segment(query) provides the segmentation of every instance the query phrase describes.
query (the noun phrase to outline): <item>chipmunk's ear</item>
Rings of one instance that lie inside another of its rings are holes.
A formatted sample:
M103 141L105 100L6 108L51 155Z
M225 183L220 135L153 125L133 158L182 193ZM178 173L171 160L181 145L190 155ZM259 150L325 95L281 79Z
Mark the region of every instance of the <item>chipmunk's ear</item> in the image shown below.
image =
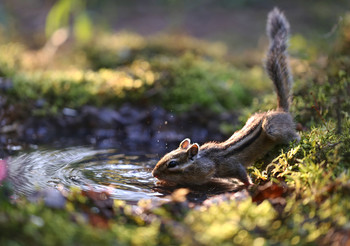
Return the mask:
M180 143L179 147L182 149L183 149L187 150L190 145L190 140L191 139L187 138L185 139Z
M198 154L199 150L199 145L196 143L193 144L189 147L187 151L188 157L190 159L191 159Z

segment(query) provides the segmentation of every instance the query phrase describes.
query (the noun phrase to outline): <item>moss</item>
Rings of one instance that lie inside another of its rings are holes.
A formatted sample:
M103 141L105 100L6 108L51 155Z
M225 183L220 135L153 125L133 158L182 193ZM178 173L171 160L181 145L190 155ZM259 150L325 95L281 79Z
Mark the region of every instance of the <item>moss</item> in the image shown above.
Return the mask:
M111 48L116 50L129 49L138 49L143 55L137 55L131 57L129 62L115 69L109 68L101 68L97 70L92 70L85 67L84 63L63 68L61 64L62 60L58 59L56 68L51 64L47 69L39 62L34 66L24 61L33 61L44 53L26 50L24 46L12 44L0 45L0 49L4 50L4 59L0 61L3 75L13 81L13 87L10 92L18 102L29 103L44 99L47 112L55 113L65 107L78 108L87 104L99 106L118 106L124 102L157 104L175 112L185 112L195 107L220 112L231 110L236 110L251 103L252 94L257 90L253 85L261 81L262 73L253 67L252 73L246 73L238 70L228 63L221 60L215 52L216 43L212 47L207 43L183 37L183 46L176 46L165 37L166 42L154 41L146 45L141 37L130 35L126 37L122 36L121 40ZM109 59L107 55L115 53L109 51L99 50L99 55L104 58ZM103 38L100 44L96 45L96 49L104 47ZM118 58L110 58L117 63ZM148 56L144 54L149 52L153 55ZM72 57L77 56L73 51ZM44 62L47 58L42 58Z
M221 43L208 42L184 35L159 35L146 38L134 33L126 32L122 32L111 35L112 34L101 34L98 39L94 40L92 45L81 47L86 54L86 55L91 67L95 69L106 68L114 68L119 66L128 64L137 59L146 59L148 60L159 55L170 57L177 57L189 52L199 57L202 57L208 59L218 59L223 58L227 50L226 46Z
M13 89L11 92L20 100L32 100L45 99L49 107L60 109L66 107L78 108L86 104L92 104L98 106L103 106L117 104L124 100L126 96L131 101L143 92L145 87L153 83L154 74L142 65L143 64L136 60L132 67L124 70L117 71L102 69L98 72L81 70L59 71L50 71L20 72L13 76Z
M242 83L242 76L240 72L224 63L212 62L197 58L190 54L187 54L179 59L171 59L159 57L157 60L153 60L153 64L163 77L163 80L159 80L158 88L159 98L155 98L159 103L163 102L166 108L176 111L185 111L194 106L209 109L213 111L220 112L227 110L237 109L250 103L251 97L248 89L246 85Z
M14 75L16 71L21 65L21 55L25 49L25 48L22 44L18 43L10 43L12 42L0 45L0 54L1 52L0 61L0 76L3 77L10 77Z

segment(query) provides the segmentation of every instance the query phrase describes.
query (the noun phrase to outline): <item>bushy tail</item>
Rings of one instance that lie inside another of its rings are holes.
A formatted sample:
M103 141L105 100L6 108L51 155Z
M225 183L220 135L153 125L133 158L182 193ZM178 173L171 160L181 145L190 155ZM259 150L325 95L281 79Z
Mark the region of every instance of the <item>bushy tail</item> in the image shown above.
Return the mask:
M287 49L287 45L289 33L289 24L286 18L282 12L278 8L274 8L268 15L267 26L267 34L270 40L270 45L269 49L267 53L267 57L265 66L269 76L272 81L273 81L277 95L278 109L288 112L291 101L291 91L293 80L290 70L289 66Z

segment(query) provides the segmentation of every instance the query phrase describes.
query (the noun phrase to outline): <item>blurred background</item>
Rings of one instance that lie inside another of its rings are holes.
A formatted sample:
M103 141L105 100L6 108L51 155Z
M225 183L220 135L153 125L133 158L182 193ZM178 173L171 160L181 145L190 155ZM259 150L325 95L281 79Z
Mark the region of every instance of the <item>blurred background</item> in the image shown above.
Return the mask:
M348 34L350 19L346 12L350 6L350 1L340 0L296 1L220 0L166 0L162 1L150 0L119 1L95 0L1 0L0 5L0 113L2 132L8 134L0 142L8 150L9 140L35 144L52 143L59 139L59 144L91 144L103 148L130 145L141 143L141 149L151 146L154 152L165 152L171 142L176 144L187 136L200 143L210 140L223 140L241 127L251 114L260 110L269 110L275 107L276 98L271 83L264 70L263 63L268 43L265 33L267 13L276 6L284 11L291 25L291 34L289 51L295 80L294 101L292 110L302 130L319 121L318 113L311 107L317 99L323 111L330 116L341 115L329 108L329 104L323 95L329 85L328 77L338 82L340 72L348 71L348 49L350 41ZM316 92L317 98L310 95L310 91Z
M195 0L191 1L179 0L165 0L161 1L151 0L135 0L131 1L123 0L116 1L102 0L84 0L74 1L78 6L69 8L64 6L68 0L57 1L53 0L2 0L0 4L0 23L7 38L14 39L20 38L25 40L30 47L40 47L45 41L45 30L47 23L48 13L53 10L54 5L62 10L55 11L71 11L74 17L84 12L88 19L80 18L77 25L83 29L91 25L94 29L113 31L127 30L146 36L162 33L184 33L202 39L213 41L224 41L233 52L239 52L256 47L260 39L264 35L266 18L268 11L277 6L286 12L288 18L292 24L292 30L294 34L299 33L309 38L321 39L325 37L337 23L340 17L350 6L350 2L345 0L294 1L282 0L278 1L268 0L264 1L252 0ZM56 15L57 23L63 15ZM95 30L90 35L96 35Z

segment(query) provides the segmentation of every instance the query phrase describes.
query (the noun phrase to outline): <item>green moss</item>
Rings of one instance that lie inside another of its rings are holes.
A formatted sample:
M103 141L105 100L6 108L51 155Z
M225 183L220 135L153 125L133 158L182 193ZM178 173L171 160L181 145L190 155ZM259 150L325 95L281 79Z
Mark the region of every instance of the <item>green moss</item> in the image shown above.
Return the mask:
M194 106L197 106L219 112L226 110L238 109L244 105L248 105L251 100L251 96L246 85L242 83L242 77L241 72L224 63L212 62L197 58L190 54L188 54L177 59L171 59L163 57L153 60L153 65L163 78L156 86L160 97L155 99L161 103L162 101L167 108L176 111L185 111Z
M26 72L18 73L12 77L14 87L11 92L20 100L30 100L45 99L49 107L57 108L70 107L77 108L83 105L88 104L99 106L103 106L117 104L124 100L126 96L131 102L133 98L137 98L139 94L142 94L147 85L152 84L154 75L147 67L147 62L145 67L142 62L136 61L131 67L124 70L117 71L102 69L99 72L78 70L64 71L44 71Z
M276 212L268 201L266 201L258 205L247 199L247 200L240 202L223 203L218 206L213 206L204 211L194 211L187 216L185 222L195 231L197 240L204 245L212 244L213 245L232 245L232 243L240 245L252 245L257 240L267 241L262 236L264 231L273 221L276 216Z
M227 50L226 46L218 42L208 42L183 35L159 35L146 38L134 33L126 32L122 32L111 35L112 34L104 34L98 35L98 39L94 40L93 44L88 46L82 47L92 68L96 69L105 68L114 68L123 65L128 64L137 59L151 59L156 56L160 55L170 57L177 57L189 52L199 57L202 57L208 59L220 59L225 55Z
M0 76L3 77L9 77L13 76L21 64L21 55L25 49L26 48L22 45L18 43L8 43L6 44L0 45L0 52L1 56L0 57Z
M107 68L102 68L96 71L77 65L64 68L54 68L53 63L47 69L41 68L41 63L29 63L44 53L28 51L22 46L7 44L0 46L4 51L4 59L0 61L3 75L13 81L13 88L10 92L15 97L17 102L22 102L26 104L41 99L45 99L45 109L53 114L64 107L78 108L87 104L99 106L117 106L124 102L157 104L175 112L185 112L195 107L220 112L231 110L236 110L251 103L252 94L257 90L253 85L259 84L262 75L261 70L251 69L252 73L239 71L231 65L216 58L214 49L207 43L184 38L184 45L177 47L166 38L165 44L153 41L152 45L144 46L141 37L128 36L125 42L120 41L114 49L138 48L146 53L150 50L162 47L161 51L152 51L152 56L133 56L129 62L115 69ZM107 58L112 52L103 53L99 50L101 57ZM61 67L62 60L58 59L57 66ZM207 59L207 54L211 54L212 59ZM203 48L208 45L208 51ZM96 48L103 48L102 44ZM128 43L129 39L134 40Z

